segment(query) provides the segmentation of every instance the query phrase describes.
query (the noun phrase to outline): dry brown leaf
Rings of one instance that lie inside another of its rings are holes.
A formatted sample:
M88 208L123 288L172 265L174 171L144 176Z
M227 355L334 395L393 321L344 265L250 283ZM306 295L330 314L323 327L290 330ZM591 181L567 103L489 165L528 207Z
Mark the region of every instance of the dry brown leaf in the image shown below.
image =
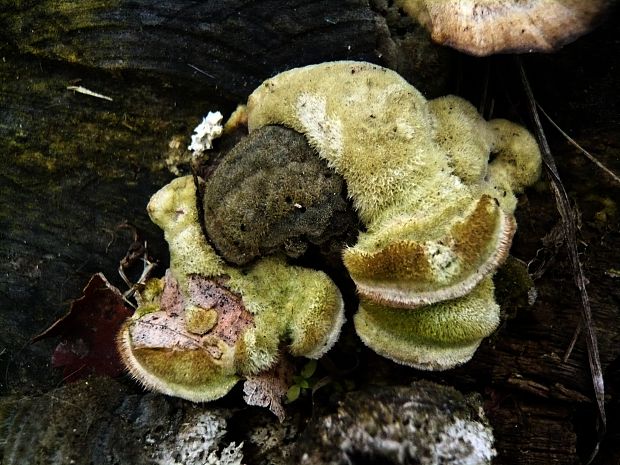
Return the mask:
M266 407L277 416L281 423L285 417L285 411L282 402L283 397L285 396L292 381L293 371L293 367L289 360L281 356L279 362L274 368L268 370L247 378L244 384L244 400L248 405Z

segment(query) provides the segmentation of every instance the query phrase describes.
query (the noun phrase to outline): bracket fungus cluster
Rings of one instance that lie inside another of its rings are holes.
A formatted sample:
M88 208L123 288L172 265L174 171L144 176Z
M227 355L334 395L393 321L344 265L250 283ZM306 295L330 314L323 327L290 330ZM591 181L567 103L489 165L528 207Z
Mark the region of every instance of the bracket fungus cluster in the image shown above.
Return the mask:
M124 362L133 375L146 386L163 393L195 401L209 401L225 395L239 379L269 369L276 363L283 343L293 356L320 358L336 341L344 319L342 296L338 289L323 272L287 265L282 259L275 257L260 260L248 269L239 269L226 265L204 238L199 222L194 182L191 176L176 178L153 196L148 206L150 218L163 229L170 249L170 269L164 278L151 280L141 294L138 310L126 323L119 334L119 346Z
M356 285L360 298L360 308L355 317L356 330L364 342L377 352L398 362L423 369L448 369L469 360L481 341L495 329L499 321L499 309L494 299L491 275L507 255L515 228L516 193L536 180L540 171L540 154L535 140L524 128L505 120L485 121L468 102L453 95L427 101L419 92L393 71L369 63L351 62L334 62L290 70L265 81L248 99L248 124L250 132L266 125L279 124L299 131L336 172L345 179L350 197L366 230L360 233L356 244L343 252L344 263Z
M360 337L374 351L400 363L424 369L447 369L468 361L484 337L490 335L499 323L499 308L495 301L492 274L507 255L515 228L516 194L538 179L541 158L535 141L524 128L505 120L485 121L468 102L452 95L429 101L395 72L365 62L332 62L290 70L266 81L249 96L247 110L249 137L273 154L263 160L243 146L224 159L208 180L202 200L207 238L200 223L193 178L178 178L154 195L147 207L152 220L164 230L172 261L166 277L150 281L141 294L138 310L122 329L119 342L125 362L136 378L155 390L197 401L214 399L226 394L239 379L272 368L284 346L292 355L318 358L334 344L344 320L342 298L338 288L325 273L288 264L282 254L295 255L285 244L298 240L298 222L316 223L320 236L338 216L348 215L342 183L362 226L356 242L342 252L343 262L357 288L361 303L353 321ZM269 187L275 176L301 185L290 187L294 199ZM309 210L310 220L298 220L295 204L301 197ZM284 144L280 138L289 130L300 132L313 150L308 151L301 135ZM212 242L229 256L225 262L212 246ZM239 186L226 193L231 183ZM313 163L314 156L324 165Z

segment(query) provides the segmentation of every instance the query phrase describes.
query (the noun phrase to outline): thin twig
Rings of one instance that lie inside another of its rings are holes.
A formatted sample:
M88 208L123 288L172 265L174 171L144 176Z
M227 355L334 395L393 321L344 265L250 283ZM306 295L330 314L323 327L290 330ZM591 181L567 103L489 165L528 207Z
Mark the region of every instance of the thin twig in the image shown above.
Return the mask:
M119 273L129 287L129 289L123 293L123 300L134 308L138 308L128 299L135 296L137 291L145 286L147 279L149 279L153 270L157 265L157 263L149 261L147 243L145 240L144 245L144 256L141 258L144 264L142 273L137 282L133 284L129 281L124 272L123 265L119 266Z
M572 338L567 349L566 350L562 360L565 364L569 359L575 346L580 334L581 334L582 326L582 321L580 320L575 330Z
M67 90L71 90L75 92L90 96L101 99L109 101L114 101L111 97L92 91L84 87L80 86L71 86L71 85L66 87Z
M616 182L620 184L620 178L613 172L592 155L588 151L582 147L573 139L556 124L551 118L544 110L537 101L537 106L540 111L555 128L574 146L579 150L591 161L602 170L612 177Z
M215 76L211 74L210 74L196 66L192 64L188 63L187 64L188 66L200 73L210 78L215 79Z
M538 114L536 102L521 61L517 56L517 62L520 72L521 78L536 129L536 133L546 171L549 176L556 201L556 205L561 216L564 227L566 243L575 281L581 296L581 315L586 337L590 370L599 414L598 431L598 441L589 459L588 464L594 459L598 451L601 441L606 429L606 417L604 401L604 384L596 334L594 330L590 304L586 288L586 281L581 263L578 256L576 236L576 227L569 201L568 196L560 178L555 161L552 155Z

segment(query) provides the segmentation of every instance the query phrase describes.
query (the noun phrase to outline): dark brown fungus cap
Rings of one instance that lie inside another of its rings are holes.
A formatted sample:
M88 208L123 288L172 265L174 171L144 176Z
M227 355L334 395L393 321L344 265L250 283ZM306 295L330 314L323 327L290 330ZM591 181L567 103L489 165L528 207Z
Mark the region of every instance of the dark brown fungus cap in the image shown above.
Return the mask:
M225 155L220 164L206 180L203 201L205 230L210 241L224 259L236 265L244 265L258 257L280 252L294 258L303 255L311 243L328 253L338 252L345 242L353 237L358 226L357 217L347 199L344 180L329 167L308 144L304 136L290 129L277 126L266 126L252 132Z
M430 31L434 41L452 47L469 54L483 56L500 53L551 52L576 39L592 29L608 5L609 0L397 0L398 4L406 13L415 18Z

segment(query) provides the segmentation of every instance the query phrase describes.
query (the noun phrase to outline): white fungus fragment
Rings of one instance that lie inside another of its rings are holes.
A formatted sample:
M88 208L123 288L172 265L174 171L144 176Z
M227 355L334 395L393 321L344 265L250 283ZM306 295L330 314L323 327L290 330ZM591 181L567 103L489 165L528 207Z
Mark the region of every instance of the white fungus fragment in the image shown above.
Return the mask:
M223 129L222 123L223 115L218 111L216 112L209 112L207 116L203 118L202 122L194 129L194 133L191 137L191 143L188 147L188 150L192 151L194 157L200 156L204 151L212 148L212 141L221 136Z

